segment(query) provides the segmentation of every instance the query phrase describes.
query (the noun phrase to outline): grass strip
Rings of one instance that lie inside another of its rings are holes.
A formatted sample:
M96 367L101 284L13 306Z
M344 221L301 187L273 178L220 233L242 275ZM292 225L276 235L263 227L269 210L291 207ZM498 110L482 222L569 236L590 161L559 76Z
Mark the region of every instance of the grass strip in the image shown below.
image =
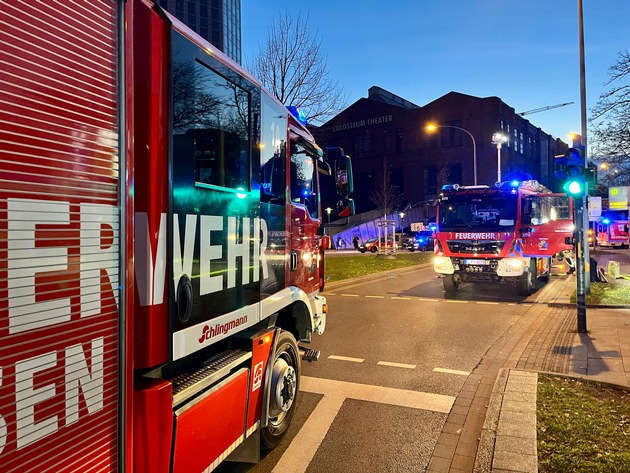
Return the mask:
M630 391L625 390L601 383L541 374L538 382L537 405L538 437L538 455L539 473L591 472L630 472Z
M615 283L597 283L593 282L591 285L591 293L586 295L586 304L619 305L630 305L630 285ZM576 293L574 292L571 297L571 302L576 302Z
M345 255L341 256L327 257L325 261L325 276L327 282L333 282L357 277L389 270L397 269L432 262L433 253L427 252L414 252L412 253L398 253L396 258L391 259L380 257L377 255Z

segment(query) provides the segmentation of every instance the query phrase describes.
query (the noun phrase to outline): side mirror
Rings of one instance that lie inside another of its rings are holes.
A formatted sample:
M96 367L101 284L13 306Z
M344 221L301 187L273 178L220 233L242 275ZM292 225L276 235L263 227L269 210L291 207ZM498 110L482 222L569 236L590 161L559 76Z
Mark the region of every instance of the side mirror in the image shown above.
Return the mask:
M346 155L337 157L335 164L335 172L336 192L339 197L348 198L353 192L353 184L352 165L350 157Z
M337 210L339 217L347 217L351 216L355 214L355 207L353 199L346 198L340 199L337 203Z

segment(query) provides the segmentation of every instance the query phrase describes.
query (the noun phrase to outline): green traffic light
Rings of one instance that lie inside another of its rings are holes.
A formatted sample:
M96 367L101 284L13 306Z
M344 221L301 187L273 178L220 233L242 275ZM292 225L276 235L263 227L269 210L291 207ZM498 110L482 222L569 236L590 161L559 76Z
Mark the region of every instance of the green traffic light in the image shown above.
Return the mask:
M583 193L583 184L579 181L573 180L567 182L564 187L565 191L572 195L578 195Z

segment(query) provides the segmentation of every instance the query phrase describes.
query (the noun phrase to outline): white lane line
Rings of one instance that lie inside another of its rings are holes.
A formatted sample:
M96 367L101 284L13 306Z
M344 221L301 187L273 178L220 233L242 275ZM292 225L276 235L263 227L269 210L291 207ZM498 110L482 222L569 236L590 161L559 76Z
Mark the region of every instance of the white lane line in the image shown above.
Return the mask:
M493 305L499 305L499 302L496 302L480 301L475 302L478 304Z
M326 291L325 296L333 296L337 294L335 293L327 292Z
M360 384L356 383L302 376L300 383L300 389L307 392L366 401L434 411L444 413L449 413L456 398L451 396L393 388Z
M402 300L409 300L412 298L408 297L392 296L391 299Z
M341 294L342 297L359 297L359 295L355 294Z
M358 358L347 357L343 356L331 355L327 358L329 359L345 361L360 363L364 362L364 359Z
M381 365L386 366L404 368L411 369L415 369L416 365L407 364L390 362L384 361L381 361L377 362L377 365Z
M368 401L447 413L451 410L456 397L428 393L375 386L302 376L300 382L300 389L304 392L310 392L324 395L280 459L272 471L274 473L283 473L289 471L293 473L304 473L307 469L342 405L346 398Z
M367 295L364 297L369 298L373 298L384 299L384 296Z
M434 368L433 371L436 372L459 375L466 376L470 375L470 372L466 371L455 370L442 368Z
M436 302L440 301L438 299L426 298L417 298L417 300L422 301L432 302Z
M446 302L449 303L464 303L462 304L468 303L468 301L452 300L448 300L447 298Z
M282 473L286 472L299 473L305 472L313 458L343 403L345 398L339 396L327 395L322 398L310 415L281 458L272 471L272 473ZM305 377L301 377L301 382L304 383ZM302 384L301 389L305 390Z

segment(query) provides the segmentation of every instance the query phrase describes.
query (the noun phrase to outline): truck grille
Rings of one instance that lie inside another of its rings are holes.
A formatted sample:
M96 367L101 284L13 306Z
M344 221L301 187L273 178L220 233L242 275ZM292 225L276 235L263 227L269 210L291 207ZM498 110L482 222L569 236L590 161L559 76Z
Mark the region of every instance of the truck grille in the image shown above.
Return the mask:
M447 243L449 249L452 253L463 254L491 254L498 255L501 251L505 243L504 241L484 241L482 242L474 240L448 240Z

